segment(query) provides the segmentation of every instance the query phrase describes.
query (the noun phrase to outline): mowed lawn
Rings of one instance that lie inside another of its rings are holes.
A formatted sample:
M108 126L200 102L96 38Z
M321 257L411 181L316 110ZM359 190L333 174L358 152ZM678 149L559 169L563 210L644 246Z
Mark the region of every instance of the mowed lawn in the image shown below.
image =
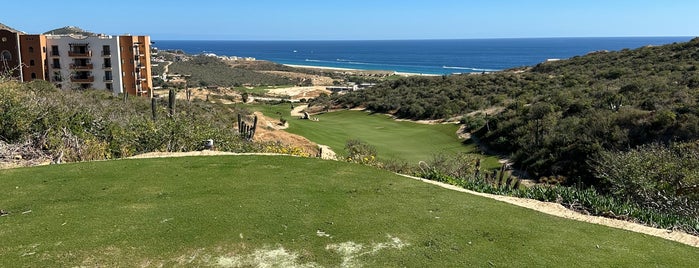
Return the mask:
M477 153L476 146L468 141L465 143L456 136L459 126L455 124L436 124L432 125L422 124L406 121L397 121L384 114L372 114L367 112L347 110L315 115L320 121L302 120L289 116L290 105L284 104L282 105L258 105L250 107L261 111L266 115L272 117L285 117L289 123L289 127L286 131L303 136L316 143L330 146L332 150L341 155L347 155L344 148L347 140L357 139L376 147L379 159L402 159L411 164L416 164L420 161L429 161L435 154L442 153L452 154L459 152ZM497 158L483 156L486 160L486 167L497 167Z
M142 267L201 266L224 267L589 267L693 267L699 257L699 249L641 234L554 217L485 198L448 190L373 168L343 162L283 156L212 156L108 161L0 170L0 209L10 212L0 218L0 267Z

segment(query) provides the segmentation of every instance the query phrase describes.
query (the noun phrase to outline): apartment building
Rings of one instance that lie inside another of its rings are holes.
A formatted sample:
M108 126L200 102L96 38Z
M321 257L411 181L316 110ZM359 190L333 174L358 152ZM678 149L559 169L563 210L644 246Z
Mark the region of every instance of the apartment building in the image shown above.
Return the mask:
M12 71L12 76L27 81L38 79L50 81L60 88L81 89L95 89L108 90L114 94L127 93L131 95L152 97L152 84L150 60L150 36L134 36L126 35L120 36L98 35L32 35L0 28L0 71Z
M4 29L0 28L0 75L10 75L14 77L22 77L21 68L16 67L20 65L20 53L19 32L8 29Z

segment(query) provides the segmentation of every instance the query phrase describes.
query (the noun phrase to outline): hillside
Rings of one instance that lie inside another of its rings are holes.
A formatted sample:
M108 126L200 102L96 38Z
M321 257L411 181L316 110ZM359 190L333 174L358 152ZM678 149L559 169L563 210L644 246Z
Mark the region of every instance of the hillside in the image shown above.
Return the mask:
M93 36L97 34L85 30L75 26L67 26L59 28L51 30L50 30L42 34L61 35L76 35L89 36Z
M595 188L606 195L656 211L697 219L699 212L699 121L699 37L688 42L613 52L596 52L566 60L542 63L537 66L489 74L433 77L411 77L383 83L373 89L316 99L309 105L333 105L346 108L363 107L376 112L391 113L399 117L416 119L461 117L461 121L484 148L509 158L522 173L540 181Z
M690 267L698 257L696 248L649 236L607 227L558 218L485 198L449 190L376 169L342 162L292 157L266 156L218 156L106 161L5 170L0 170L0 189L5 189L0 207L6 214L0 218L0 266L61 267L88 266L131 267L135 266L296 267L449 267L457 266L535 267L556 267L572 265L590 267L633 266Z
M4 80L0 76L0 164L17 160L29 161L28 164L50 160L54 162L69 162L114 159L150 152L175 152L201 150L203 140L213 139L218 150L234 152L277 152L283 149L288 152L297 152L296 148L273 141L263 141L249 142L241 138L237 130L231 127L237 122L237 115L247 112L219 104L196 100L190 102L179 100L175 102L175 110L170 116L167 99L157 99L153 102L145 98L114 96L108 92L99 90L59 90L47 81L36 81L25 83Z
M384 83L372 89L335 97L331 100L335 105L347 107L364 107L375 112L390 113L403 118L422 119L434 119L464 116L463 121L491 148L513 157L521 168L536 176L562 175L580 178L591 175L584 162L601 150L625 150L644 144L690 141L699 136L699 108L696 97L699 93L699 38L686 43L611 52L597 52L563 61L543 63L523 71L515 70L483 75L462 75L438 77L412 77ZM323 100L316 100L315 104L321 104ZM483 112L490 109L497 112Z
M175 62L169 66L169 73L175 73L192 75L189 80L192 85L209 86L234 87L239 87L243 85L263 85L267 86L276 85L294 85L298 82L284 77L251 70L231 67L220 59L213 57L203 56L192 56L190 60Z

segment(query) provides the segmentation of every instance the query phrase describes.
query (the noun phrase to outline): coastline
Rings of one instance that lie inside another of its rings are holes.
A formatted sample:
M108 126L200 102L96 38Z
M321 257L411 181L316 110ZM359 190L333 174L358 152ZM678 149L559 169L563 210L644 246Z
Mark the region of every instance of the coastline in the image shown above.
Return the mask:
M389 71L375 70L354 69L348 68L332 67L320 66L309 65L287 64L282 64L282 65L294 68L319 69L318 70L340 71L351 72L381 73L385 73L393 75L404 76L441 76L437 74L410 73L406 72Z

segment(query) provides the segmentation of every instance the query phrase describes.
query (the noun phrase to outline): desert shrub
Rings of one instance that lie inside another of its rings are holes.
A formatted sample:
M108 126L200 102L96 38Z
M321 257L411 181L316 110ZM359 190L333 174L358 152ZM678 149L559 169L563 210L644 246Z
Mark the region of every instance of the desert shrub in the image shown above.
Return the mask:
M488 181L481 174L464 177L455 177L447 175L434 168L427 168L416 174L424 178L442 182L474 191L492 194L505 195L558 203L566 207L586 214L639 222L654 227L670 229L678 229L694 235L699 235L699 218L666 211L660 211L652 207L645 207L626 200L616 198L602 194L594 188L582 188L557 185L537 185L529 188L523 187L500 187Z
M16 88L18 88L19 84L15 82L7 82L0 84L0 138L11 143L21 141L30 130L32 121L37 115L36 111L31 110L28 97L17 93Z
M473 176L480 172L479 158L471 154L465 153L450 154L442 153L433 155L432 159L426 163L428 168L435 172L448 176L458 178L468 178Z
M360 140L356 139L351 139L346 142L345 149L347 153L346 161L356 163L366 164L369 165L373 165L378 163L376 158L377 156L376 149L375 147Z
M467 115L462 116L460 123L461 123L466 126L466 128L470 131L475 131L485 126L486 124L486 119L484 115L474 115L473 116Z
M385 160L381 160L381 165L383 168L392 172L403 174L415 174L416 172L415 166L402 159L396 159L392 158Z
M201 140L213 139L219 150L243 152L254 151L262 151L261 146L242 141L232 127L235 120L229 110L204 102L181 103L176 106L181 107L173 117L167 117L166 101L157 101L156 113L160 119L154 121L150 114L150 101L143 98L130 98L126 100L112 96L109 92L94 90L79 91L67 90L56 90L50 83L33 82L29 83L5 82L0 84L0 139L9 143L28 143L62 161L85 161L126 157L142 153L157 151L189 151L201 149Z
M626 152L605 151L592 161L595 174L605 185L608 192L616 197L636 203L642 206L652 207L662 211L672 212L688 216L699 217L699 154L697 143L681 143L668 146L655 143L641 146Z
M311 157L313 154L304 150L304 149L298 147L287 145L277 142L270 142L263 145L264 149L263 152L268 153L283 154L301 157Z

